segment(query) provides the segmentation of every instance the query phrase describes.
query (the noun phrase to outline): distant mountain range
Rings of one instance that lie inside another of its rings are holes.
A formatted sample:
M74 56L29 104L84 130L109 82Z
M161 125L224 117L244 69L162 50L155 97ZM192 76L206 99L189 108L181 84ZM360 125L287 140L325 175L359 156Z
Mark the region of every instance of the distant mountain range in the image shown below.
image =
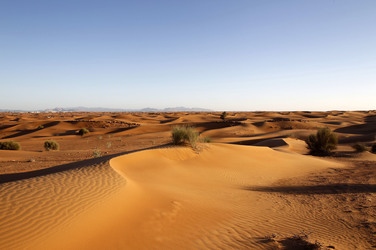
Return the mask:
M133 109L118 109L114 108L92 107L72 107L70 108L59 108L40 110L18 110L4 109L0 109L0 112L176 112L183 111L187 112L192 111L213 111L213 110L202 108L195 108L179 107L175 107L160 109L153 108Z

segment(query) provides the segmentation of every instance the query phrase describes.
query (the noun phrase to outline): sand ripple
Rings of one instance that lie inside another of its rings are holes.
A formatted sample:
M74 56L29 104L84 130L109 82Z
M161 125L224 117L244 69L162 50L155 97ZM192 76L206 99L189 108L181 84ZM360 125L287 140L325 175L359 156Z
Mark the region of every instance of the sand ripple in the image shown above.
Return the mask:
M118 174L106 163L102 163L94 166L80 168L39 177L0 184L0 190L1 194L0 201L0 248L5 249L20 249L30 246L31 242L44 239L52 230L58 226L69 225L72 219L100 203L105 202L105 199L115 193L120 187L125 185L125 180Z
M38 248L35 244L41 245L47 249L273 249L265 240L265 236L275 233L285 235L297 234L303 230L312 233L312 237L327 245L332 244L338 249L367 249L370 245L363 239L362 232L351 224L351 220L345 221L341 210L336 210L327 202L334 196L322 197L328 194L305 194L302 199L296 194L288 194L270 191L267 187L277 188L279 181L291 178L301 178L313 172L326 170L330 168L343 169L343 164L323 159L278 151L267 148L217 144L213 143L198 153L188 148L165 148L143 151L111 159L111 168L106 164L72 170L35 178L0 185L2 196L0 200L0 246L4 249Z

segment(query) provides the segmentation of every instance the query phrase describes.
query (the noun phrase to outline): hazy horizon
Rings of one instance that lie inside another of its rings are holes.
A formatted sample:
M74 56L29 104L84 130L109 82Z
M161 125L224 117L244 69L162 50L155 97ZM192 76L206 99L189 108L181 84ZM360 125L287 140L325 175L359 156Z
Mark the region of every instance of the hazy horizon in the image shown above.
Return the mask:
M136 109L105 107L90 107L82 106L80 107L52 107L37 109L14 109L0 108L0 112L36 112L38 111L45 112L43 111L62 109L61 113L62 112L155 112L173 112L224 112L222 111L231 112L320 112L343 111L358 111L363 112L372 111L376 109L342 109L314 110L315 109L308 110L285 110L281 109L271 110L242 110L220 109L208 109L204 107L166 107L162 108L146 107ZM74 110L72 111L65 111L67 110Z
M376 22L376 2L371 0L360 1L261 1L192 1L180 2L163 0L159 1L72 1L2 1L0 52L0 85L4 91L0 103L0 109L25 110L51 109L57 107L98 107L128 109L156 108L160 109L179 106L234 111L275 111L374 110L376 102L374 96L376 92L376 34L374 26Z

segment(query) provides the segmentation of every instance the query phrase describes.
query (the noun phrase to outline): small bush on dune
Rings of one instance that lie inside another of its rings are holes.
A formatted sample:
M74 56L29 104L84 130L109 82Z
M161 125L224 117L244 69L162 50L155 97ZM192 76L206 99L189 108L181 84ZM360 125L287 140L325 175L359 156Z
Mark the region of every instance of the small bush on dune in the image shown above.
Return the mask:
M376 153L376 143L372 145L371 150L372 153Z
M204 137L200 138L200 141L204 143L211 143L212 142L211 138L207 137Z
M89 133L89 130L85 128L81 128L78 133L79 135L84 136L84 135Z
M307 144L311 154L316 155L322 155L322 156L331 154L332 150L336 149L338 142L337 136L327 127L318 129L317 134L311 134L307 140L306 141Z
M228 114L226 113L228 112L223 112L220 117L220 120L221 118L224 122Z
M196 131L192 128L187 130L187 135L189 144L193 147L195 147L198 140L199 135L197 131Z
M39 130L44 129L44 126L43 125L39 125L38 128Z
M172 141L174 145L179 145L184 144L186 136L186 135L185 131L183 127L174 127L172 130Z
M195 147L199 137L198 132L194 130L194 128L187 126L176 126L178 127L173 127L172 132L172 141L174 145L182 145L188 143L193 147Z
M364 145L359 143L355 143L357 144L352 145L352 148L357 152L363 152L367 151L367 147Z
M44 142L44 147L47 151L52 150L59 150L59 144L55 141L49 140Z
M96 158L103 156L102 155L101 151L97 149L98 150L94 150L93 153L93 157Z
M10 141L3 141L5 142L0 142L0 150L20 150L21 148L19 143L18 142Z

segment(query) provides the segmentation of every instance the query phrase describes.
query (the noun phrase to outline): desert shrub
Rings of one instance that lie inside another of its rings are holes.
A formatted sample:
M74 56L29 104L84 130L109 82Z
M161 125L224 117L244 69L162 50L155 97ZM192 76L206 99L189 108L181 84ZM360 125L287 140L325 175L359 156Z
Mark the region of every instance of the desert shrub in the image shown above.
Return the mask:
M208 143L212 142L211 138L207 137L204 137L200 138L200 141L204 143Z
M38 127L39 131L40 129L44 129L44 126L43 125L39 125Z
M372 153L376 153L376 143L372 145L371 150Z
M359 143L355 143L357 144L352 145L352 148L357 152L363 152L367 151L367 147L364 145Z
M174 145L180 145L184 143L185 142L185 138L186 136L185 131L183 127L174 127L172 130L172 141Z
M195 147L198 140L198 132L194 130L194 128L187 126L177 126L172 128L172 141L174 145L182 145L188 143L193 147Z
M44 142L44 147L47 151L54 150L59 150L59 145L56 141L50 140L48 140Z
M220 120L221 118L224 122L228 114L226 113L228 112L223 112L220 116Z
M326 128L319 128L316 134L311 134L306 141L307 144L311 154L316 155L330 155L332 151L332 150L336 149L338 142L338 140L336 134L331 131L328 127L324 127Z
M99 150L94 150L93 153L93 157L96 158L103 156L102 155L101 151Z
M21 148L19 143L18 142L10 141L3 141L5 142L0 142L0 150L20 150Z
M89 130L85 128L81 128L78 133L79 135L83 136L88 133L89 133Z

